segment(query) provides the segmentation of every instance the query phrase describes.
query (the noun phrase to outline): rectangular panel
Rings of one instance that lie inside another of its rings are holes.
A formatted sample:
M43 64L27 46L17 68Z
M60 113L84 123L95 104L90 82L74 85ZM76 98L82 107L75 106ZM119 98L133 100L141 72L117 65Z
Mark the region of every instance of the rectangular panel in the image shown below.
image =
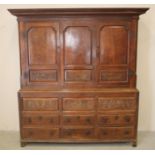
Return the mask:
M84 115L78 114L74 115L64 114L62 120L64 126L69 126L82 125L89 126L87 125L93 126L95 121L95 116L93 115Z
M92 79L92 71L90 70L65 70L65 81L68 82L73 82L71 81L76 82L80 82L91 81Z
M63 110L69 111L84 110L82 111L87 110L94 110L95 106L94 99L92 98L64 98L63 101Z
M48 139L49 140L54 138L56 138L54 139L59 138L59 129L57 128L23 128L22 133L22 137L23 139L38 140L44 140Z
M91 30L86 26L72 26L72 22L71 24L70 22L71 26L66 27L64 31L64 45L65 61L65 65L90 65L92 60L92 45Z
M98 98L98 110L103 110L107 111L108 110L135 110L136 106L137 106L135 98L129 97L130 98L126 97L123 98L123 97L118 98L120 97L115 98L117 97L106 98L100 97L102 98Z
M127 70L101 70L100 73L100 81L106 82L110 81L117 82L127 82L128 78L128 74Z
M26 111L22 112L22 122L23 126L32 126L30 127L38 126L38 127L43 125L46 126L54 126L52 125L58 126L59 124L59 115L53 114L50 112L35 112Z
M134 138L134 127L106 127L102 128L98 128L98 137L105 140L118 140L116 139L121 140L130 139Z
M58 99L56 98L24 98L23 101L23 110L31 111L44 110L48 111L53 110L58 110Z
M28 37L28 44L29 60L29 64L33 65L35 64L40 65L53 64L51 65L56 64L56 60L57 38L57 34L56 30L52 25L52 24L48 26L42 26L36 23L37 24L33 24L33 26L29 28L27 33Z
M51 81L52 82L53 81L57 81L57 71L55 70L30 70L30 81L33 82L46 82L47 80L47 82Z
M94 138L94 129L92 128L63 128L62 131L62 138L77 139L82 138L80 139Z
M103 126L125 126L125 125L127 126L134 125L136 121L135 115L131 114L127 114L127 113L125 114L99 114L97 118L98 125Z
M128 34L128 28L125 26L120 26L116 24L112 25L106 25L102 27L99 33L100 33L100 64L105 65L120 64L127 64L128 56L128 47L129 49L128 41L129 43Z

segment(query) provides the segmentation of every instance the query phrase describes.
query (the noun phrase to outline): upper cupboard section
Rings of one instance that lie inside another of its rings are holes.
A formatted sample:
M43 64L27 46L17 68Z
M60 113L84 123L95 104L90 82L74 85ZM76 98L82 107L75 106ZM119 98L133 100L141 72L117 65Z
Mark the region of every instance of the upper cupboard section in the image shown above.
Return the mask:
M86 87L112 87L121 86L125 87L130 85L133 80L133 76L135 76L135 61L136 51L135 47L136 39L136 33L131 29L136 28L136 24L132 26L132 20L121 21L120 19L114 19L112 23L110 19L104 20L105 19L99 20L91 19L87 20L73 19L69 20L64 20L36 21L20 22L20 35L21 39L20 43L21 47L22 77L22 82L23 86L49 87L53 86L60 87Z

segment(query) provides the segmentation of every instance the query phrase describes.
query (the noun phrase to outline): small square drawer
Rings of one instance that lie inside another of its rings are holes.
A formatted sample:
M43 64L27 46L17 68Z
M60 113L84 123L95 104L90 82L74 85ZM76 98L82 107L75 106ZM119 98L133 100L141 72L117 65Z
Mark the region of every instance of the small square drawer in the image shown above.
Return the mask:
M23 128L22 133L22 137L23 139L36 140L46 140L50 139L55 138L55 139L59 137L59 129L57 128Z
M102 128L98 128L98 138L106 140L117 140L132 139L134 136L134 127L106 127Z
M95 103L93 98L63 98L63 110L66 111L75 111L77 110L81 111L94 110L95 108Z
M64 114L62 119L63 125L69 126L76 125L88 125L93 126L95 121L95 116L93 115L74 115Z
M58 110L58 99L56 98L23 98L23 110L28 111L35 111L42 110L49 111L53 110L54 111Z
M94 129L92 128L63 128L61 133L61 137L63 138L76 139L80 139L78 138L82 139L85 139L94 138Z
M111 115L107 114L99 114L97 118L98 125L101 126L109 126L107 125L112 126L122 126L126 125L128 126L130 125L134 125L136 121L135 119L135 115L133 114L109 114Z
M59 125L59 115L55 113L56 114L52 114L48 112L49 113L45 112L31 112L26 111L22 112L22 122L23 126L48 126Z

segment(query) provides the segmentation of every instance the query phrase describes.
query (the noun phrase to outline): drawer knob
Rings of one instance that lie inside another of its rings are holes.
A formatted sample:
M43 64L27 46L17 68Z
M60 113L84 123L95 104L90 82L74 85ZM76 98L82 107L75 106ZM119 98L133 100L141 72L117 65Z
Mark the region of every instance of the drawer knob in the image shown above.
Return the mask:
M130 117L129 116L125 116L124 119L126 122L130 122Z
M102 116L102 121L103 123L107 123L108 119L109 118L103 117Z
M102 131L102 135L107 135L107 131Z
M32 119L30 118L28 118L28 123L32 123Z
M80 116L77 116L78 121L80 118Z
M86 122L91 123L91 119L89 117L88 119L87 117Z
M53 118L51 118L50 121L50 123L53 123Z
M68 123L70 122L70 118L65 118L65 122L69 122Z
M29 136L32 136L33 135L33 131L29 131Z
M119 118L119 116L115 116L115 120L118 120Z
M125 135L129 135L130 131L125 131L124 133Z
M49 132L50 136L53 136L54 132L52 131Z
M38 119L41 120L42 120L42 116L39 116Z
M67 134L68 135L70 136L72 133L71 131L68 131Z
M85 133L87 136L91 134L91 132L90 131L86 131L86 133Z

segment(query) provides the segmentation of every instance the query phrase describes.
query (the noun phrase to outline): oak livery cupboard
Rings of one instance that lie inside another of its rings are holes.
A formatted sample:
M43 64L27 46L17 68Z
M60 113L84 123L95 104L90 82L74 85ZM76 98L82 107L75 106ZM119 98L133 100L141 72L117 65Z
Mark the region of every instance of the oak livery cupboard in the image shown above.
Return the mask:
M105 142L130 142L136 147L137 135L138 105L138 91L136 88L136 67L137 35L138 19L140 15L146 12L148 8L79 8L73 9L69 8L57 9L8 9L12 14L18 17L19 31L20 56L21 78L21 88L18 93L19 95L19 109L20 123L21 145L23 146L29 142L59 142L63 143L70 142L76 143Z

